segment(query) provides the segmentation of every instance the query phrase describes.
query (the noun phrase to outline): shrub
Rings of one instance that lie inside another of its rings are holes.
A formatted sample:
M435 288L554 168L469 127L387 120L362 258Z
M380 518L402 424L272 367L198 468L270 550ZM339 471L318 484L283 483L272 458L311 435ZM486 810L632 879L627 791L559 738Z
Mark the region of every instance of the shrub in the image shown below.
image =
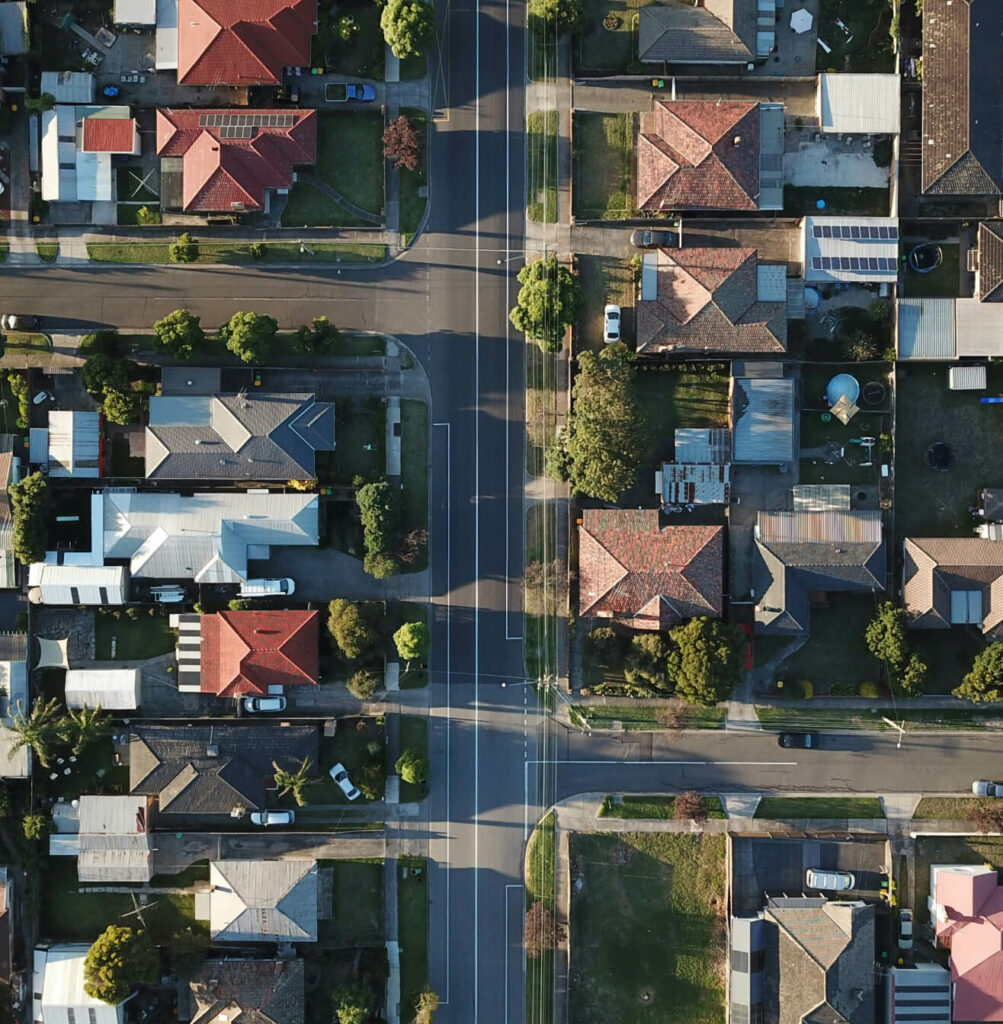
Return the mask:
M12 542L12 553L21 563L27 565L44 559L47 539L46 514L49 502L49 487L47 478L37 471L8 486L8 491L14 520Z
M813 698L814 694L814 687L812 682L805 679L797 680L797 686L801 693L802 699L808 700Z
M872 699L876 699L880 697L880 688L876 682L870 681L864 681L859 685L858 694L861 698Z
M160 225L162 218L159 210L152 210L148 207L144 205L137 210L137 223L142 226Z
M382 620L377 605L370 603L357 603L338 598L331 601L328 607L328 629L343 657L350 661L359 659L372 652L383 639Z
M48 835L50 828L50 823L51 819L46 815L41 813L32 813L24 816L22 821L23 833L26 839L30 841L35 841L43 839Z
M402 752L395 765L396 771L403 781L412 784L423 784L427 782L429 774L429 759L416 748L407 748Z
M387 125L383 136L384 156L395 161L394 166L412 171L416 170L420 160L423 140L420 132L405 115L400 115Z
M605 668L616 669L621 667L624 659L625 639L617 630L611 627L600 627L589 632L586 636L584 642L585 655L588 659Z
M659 633L644 632L634 636L627 650L624 667L624 676L628 682L635 685L645 684L657 690L669 689L668 664L669 645L665 637Z
M30 391L26 375L19 372L13 371L8 374L7 379L12 393L18 401L18 416L15 425L20 429L27 429L29 422L29 409Z
M686 791L676 796L673 802L673 813L676 820L704 821L707 817L707 812L699 793L692 791Z
M524 937L526 953L531 958L538 958L546 951L553 950L563 937L564 929L558 925L553 914L544 901L536 900L526 914Z
M190 263L196 261L199 254L198 243L188 232L184 232L169 246L169 258L172 263Z
M376 673L366 670L361 670L354 673L348 680L346 685L351 694L360 700L369 700L380 687L380 680Z

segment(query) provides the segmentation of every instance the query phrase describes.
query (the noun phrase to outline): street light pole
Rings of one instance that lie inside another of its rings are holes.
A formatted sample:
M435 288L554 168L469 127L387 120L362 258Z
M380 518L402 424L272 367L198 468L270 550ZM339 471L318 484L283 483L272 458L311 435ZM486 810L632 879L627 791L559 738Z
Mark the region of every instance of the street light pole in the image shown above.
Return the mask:
M896 749L901 749L902 741L905 730L904 723L897 723L886 717L882 716L882 721L898 732L898 740L896 745Z

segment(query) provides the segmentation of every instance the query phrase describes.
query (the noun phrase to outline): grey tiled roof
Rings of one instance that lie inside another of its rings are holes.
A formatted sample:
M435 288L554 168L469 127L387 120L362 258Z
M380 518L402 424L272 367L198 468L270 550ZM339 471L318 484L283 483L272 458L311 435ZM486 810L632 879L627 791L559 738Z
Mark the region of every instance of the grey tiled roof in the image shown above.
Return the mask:
M210 865L210 934L214 940L244 942L267 941L317 941L318 873L316 861L283 860L239 860L213 861Z
M998 302L1003 301L1003 221L980 222L978 234L979 268L979 292L978 297L979 301Z
M697 7L679 0L669 0L663 3L642 7L639 13L638 37L639 59L646 62L711 63L743 63L756 58L756 0L707 0L704 6Z
M190 980L191 995L195 1004L190 1024L219 1024L223 1013L232 1024L304 1024L304 968L302 959L287 960L206 960L197 970Z

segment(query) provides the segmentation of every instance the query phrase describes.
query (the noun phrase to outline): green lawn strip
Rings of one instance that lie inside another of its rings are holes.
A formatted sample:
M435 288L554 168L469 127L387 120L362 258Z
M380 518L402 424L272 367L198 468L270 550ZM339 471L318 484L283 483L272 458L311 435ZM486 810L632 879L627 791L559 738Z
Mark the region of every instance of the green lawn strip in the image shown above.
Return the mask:
M913 814L913 820L949 820L958 821L965 820L969 812L979 804L978 798L971 797L926 797L922 798Z
M636 46L639 8L648 5L653 0L585 0L583 26L576 41L578 67L586 71L621 71L635 73L648 71L651 66L638 63ZM615 27L606 28L604 20L607 15L612 15L616 20Z
M403 399L401 405L401 482L402 486L401 527L403 536L415 530L428 531L428 433L429 427L427 403L419 400ZM415 563L407 567L408 571L421 571L427 567L427 542Z
M526 564L541 561L552 561L555 556L555 542L558 506L557 502L538 502L528 509L526 515Z
M51 351L51 345L48 337L42 334L33 333L11 332L6 335L6 340L2 351L6 355L47 353Z
M574 114L573 135L573 210L575 218L585 220L618 220L637 216L633 184L634 164L634 113L603 113L577 110Z
M416 749L427 758L428 754L428 721L423 717L408 715L401 715L399 721L399 748L402 754L405 750L412 748ZM428 783L409 783L402 779L400 783L400 803L408 803L420 801L428 794Z
M783 216L790 217L818 214L817 201L822 200L826 203L824 211L826 215L855 214L881 216L889 216L890 206L890 194L887 188L820 187L784 185L784 202Z
M355 802L350 802L330 776L328 770L336 763L342 763L352 778L364 767L371 764L385 766L385 737L382 726L374 718L360 717L338 719L338 727L334 736L322 737L320 748L320 777L318 782L307 789L306 796L310 804L328 804L361 805L367 802L365 795L360 795ZM380 749L375 753L369 753L369 743L379 743ZM287 796L283 805L293 806L291 798Z
M552 224L557 222L558 207L558 112L554 110L538 110L530 113L527 118L527 215L530 220Z
M402 625L409 622L422 622L428 625L429 619L429 609L425 604L417 602L394 602L391 606L390 630L394 633ZM409 669L402 664L399 684L401 689L418 689L428 685L428 667L427 663L412 662Z
M765 797L760 800L754 817L775 820L819 818L817 819L876 819L885 817L884 811L879 800L875 798L836 797L815 797L797 798Z
M556 825L554 812L551 811L539 822L529 839L526 855L526 885L528 896L535 900L543 900L552 908L554 899L556 840Z
M36 249L38 257L45 263L51 263L55 261L58 255L59 250L59 246L58 242L54 242L36 241Z
M170 627L168 616L159 614L154 615L142 614L134 620L123 615L119 618L103 614L95 614L95 655L98 660L139 660L169 653L175 649L178 633ZM113 636L115 640L115 653L112 655L111 644Z
M943 257L941 264L929 273L921 274L913 270L906 264L903 276L903 290L905 297L958 297L960 289L960 245L956 243L946 243L939 242L933 243L942 251ZM900 255L907 256L909 252L917 243L910 242L901 244Z
M6 261L10 249L8 241L2 240L0 243L0 262Z
M428 983L428 929L429 915L428 906L427 863L424 858L406 856L398 858L397 864L398 906L398 941L400 945L400 987L402 1020L410 1020L416 997Z
M384 905L383 862L379 860L338 860L319 860L318 865L319 871L330 872L332 880L332 904L329 917L322 917L318 922L318 941L337 946L381 945L384 939Z
M571 862L581 866L582 891L572 894L570 932L572 972L568 1001L570 1024L605 1024L610 1021L638 1021L639 1000L647 992L642 1018L650 1024L717 1024L725 1018L725 836L657 833L571 835Z
M650 730L666 728L665 709L639 702L614 705L574 705L571 710L580 722L593 729L608 729L613 727L613 723L619 721L625 730ZM673 708L673 714L678 713L681 729L718 729L722 727L726 716L726 707L705 707L688 705L677 709Z
M550 949L537 958L526 957L526 1024L553 1024L555 971L554 952Z
M337 346L336 356L383 356L386 352L386 340L382 335L353 333L347 332L340 335Z
M376 244L336 243L309 242L310 253L301 252L299 242L265 242L265 255L259 262L266 263L379 263L386 257L386 247ZM88 259L98 262L164 264L170 264L170 242L143 242L121 243L87 242ZM247 243L206 242L197 239L199 248L197 263L228 264L243 264L256 262Z
M526 518L526 566L543 563L543 568L532 574L538 585L528 586L524 623L526 669L529 679L539 679L552 674L556 669L557 608L556 596L560 591L560 581L554 576L554 572L565 572L564 568L556 558L556 529L558 506L552 502L542 502L529 507Z
M406 244L410 244L419 228L425 213L428 199L427 156L429 142L428 117L421 108L403 107L401 111L419 131L423 140L422 151L417 168L412 171L403 167L399 169L400 197L399 224L401 232L405 235ZM426 195L420 194L424 188Z
M1003 869L1003 836L918 836L914 842L915 857L914 862L914 886L915 894L914 907L918 923L929 923L928 902L931 864L964 864L979 865L988 864L998 871Z
M557 72L557 31L534 14L528 14L527 19L529 77L535 83L555 79Z
M977 713L966 708L952 709L913 709L901 704L895 706L875 703L875 706L864 709L814 708L807 704L793 704L782 706L756 706L756 713L761 725L768 729L826 729L841 730L852 729L886 731L891 728L882 718L887 717L896 722L904 722L907 729L910 725L923 730L939 729L980 730L999 721L999 717L989 713Z
M653 795L643 796L625 795L619 798L612 796L605 797L598 816L628 819L649 819L670 820L674 818L675 796L665 796ZM701 804L709 819L726 819L720 798L716 797L701 797Z
M527 472L536 478L545 474L545 450L553 445L557 423L558 393L556 378L558 363L552 357L542 352L537 345L529 345L526 350L526 372L527 376L525 403Z
M597 352L603 349L604 306L608 303L620 304L622 312L621 330L625 342L632 345L634 338L634 305L635 295L634 272L627 261L619 258L579 255L577 259L579 281L584 295L584 300L578 326L576 345L578 350L587 348Z

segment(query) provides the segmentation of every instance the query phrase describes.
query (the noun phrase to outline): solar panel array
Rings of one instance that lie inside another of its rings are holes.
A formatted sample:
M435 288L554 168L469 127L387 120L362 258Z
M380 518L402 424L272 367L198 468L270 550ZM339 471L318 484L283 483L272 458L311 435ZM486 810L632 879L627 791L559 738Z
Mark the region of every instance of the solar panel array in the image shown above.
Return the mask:
M897 271L897 260L893 258L881 257L822 257L812 257L812 268L816 270L846 270L863 272L872 271Z
M237 127L243 128L270 127L288 128L294 126L297 119L295 114L282 113L204 113L199 116L199 126L214 128ZM248 136L230 136L234 137L250 137Z
M898 240L898 226L844 224L840 225L820 224L813 224L813 237L818 238L849 239L858 240Z

